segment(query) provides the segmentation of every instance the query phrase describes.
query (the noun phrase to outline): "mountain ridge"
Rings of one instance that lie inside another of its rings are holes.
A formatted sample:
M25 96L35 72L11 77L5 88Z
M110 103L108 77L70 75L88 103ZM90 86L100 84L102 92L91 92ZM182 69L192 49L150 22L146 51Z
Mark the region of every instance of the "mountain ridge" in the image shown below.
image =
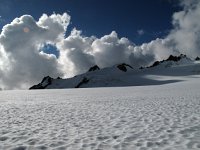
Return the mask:
M34 85L28 89L30 90L37 89L53 89L74 88L78 88L101 87L106 87L129 86L152 85L172 83L175 82L179 82L178 76L191 75L196 73L200 73L200 64L195 62L200 61L196 59L194 61L190 59L185 55L181 54L180 56L176 56L170 55L168 59L154 62L151 66L146 67L142 67L138 69L134 68L130 65L125 63L115 65L111 67L100 69L100 67L96 65L91 67L88 72L75 76L71 78L63 79L59 77L56 80L49 76L44 77L42 81L38 84ZM175 76L177 79L165 80L161 81L158 79L163 77L162 76ZM149 78L149 75L160 76L156 79Z

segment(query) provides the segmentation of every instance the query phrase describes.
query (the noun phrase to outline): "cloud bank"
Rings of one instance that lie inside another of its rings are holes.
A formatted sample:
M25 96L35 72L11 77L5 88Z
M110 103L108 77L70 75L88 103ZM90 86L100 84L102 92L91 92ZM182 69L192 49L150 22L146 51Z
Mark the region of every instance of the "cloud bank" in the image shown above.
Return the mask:
M61 14L53 14L49 16L44 13L37 22L31 15L25 15L15 19L11 23L4 26L0 35L0 88L7 89L24 89L40 81L45 76L49 75L53 77L61 76L62 77L68 77L85 72L90 67L96 64L102 67L108 67L120 63L128 63L135 67L147 66L157 60L165 59L171 54L177 55L183 53L191 57L194 57L200 54L200 18L200 6L200 2L197 0L191 1L185 0L180 2L180 4L183 8L183 10L173 14L172 19L173 28L165 38L161 39L156 39L150 42L138 46L128 39L124 37L119 37L115 30L111 32L111 33L100 38L94 36L88 37L82 35L81 31L74 28L69 36L65 38L65 34L71 18L67 13ZM54 46L59 50L59 54L58 58L52 54L47 54L40 50L46 44L50 44Z
M50 43L54 44L64 37L64 35L66 28L70 21L70 18L68 14L64 13L63 15L59 15L54 14L50 16L44 15L40 18L38 22L35 21L32 16L26 15L22 16L19 18L14 19L11 23L4 26L0 35L0 82L1 88L8 89L23 88L27 88L27 86L38 80L43 76L50 75L54 76L63 75L61 68L55 56L53 55L49 55L39 51L41 46L46 43Z

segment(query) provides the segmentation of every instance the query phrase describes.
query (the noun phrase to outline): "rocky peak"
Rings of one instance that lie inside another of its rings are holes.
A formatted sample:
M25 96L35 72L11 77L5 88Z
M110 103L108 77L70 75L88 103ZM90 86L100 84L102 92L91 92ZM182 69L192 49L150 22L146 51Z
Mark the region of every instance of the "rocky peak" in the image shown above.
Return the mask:
M88 70L88 72L97 71L95 70L100 70L100 68L96 65L92 67Z
M30 90L35 89L45 89L47 86L52 84L53 78L49 77L51 76L47 76L43 78L41 82L42 83L40 83L29 88Z
M156 61L150 66L146 68L149 68L157 66L162 63L171 61L176 62L177 62L184 58L187 58L187 56L183 54L182 54L178 56L175 56L171 55L165 60L160 61Z
M124 63L117 65L117 68L122 71L125 72L127 71L127 67L133 69L133 67L125 63Z
M200 59L198 56L194 59L197 61L199 61Z

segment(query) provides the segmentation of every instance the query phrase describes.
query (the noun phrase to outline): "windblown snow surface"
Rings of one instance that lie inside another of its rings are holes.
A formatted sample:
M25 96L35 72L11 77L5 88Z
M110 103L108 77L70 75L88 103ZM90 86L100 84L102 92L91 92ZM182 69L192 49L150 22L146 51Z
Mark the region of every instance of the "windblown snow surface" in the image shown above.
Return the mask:
M16 150L42 150L46 149L67 150L131 150L191 150L200 149L200 72L193 72L193 75L190 74L182 76L149 75L148 78L160 80L171 80L175 81L164 84L160 84L140 86L101 88L46 90L20 91L0 91L0 149L3 150L11 149Z

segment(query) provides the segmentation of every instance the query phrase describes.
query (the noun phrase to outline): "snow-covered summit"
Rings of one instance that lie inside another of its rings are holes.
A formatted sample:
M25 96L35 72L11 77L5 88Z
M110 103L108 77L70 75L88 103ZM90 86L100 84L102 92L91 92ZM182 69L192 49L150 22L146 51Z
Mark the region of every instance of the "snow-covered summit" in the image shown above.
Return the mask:
M137 69L132 67L132 66L124 63L116 65L115 66L101 69L96 65L90 68L86 73L70 78L64 79L60 78L54 79L48 76L43 79L41 83L38 84L31 87L30 89L54 89L73 88L77 88L100 87L111 87L130 86L153 85L172 83L181 81L182 80L178 77L196 74L200 74L200 63L196 63L199 61L194 61L190 59L185 55L175 56L170 55L168 59L162 61L158 61L154 62L151 66L144 68ZM169 78L164 79L165 76L170 76L170 80Z
M169 67L175 65L188 64L193 63L193 61L185 55L181 54L180 56L176 56L170 55L166 60L158 61L154 62L151 66L147 67L150 68L157 66Z

